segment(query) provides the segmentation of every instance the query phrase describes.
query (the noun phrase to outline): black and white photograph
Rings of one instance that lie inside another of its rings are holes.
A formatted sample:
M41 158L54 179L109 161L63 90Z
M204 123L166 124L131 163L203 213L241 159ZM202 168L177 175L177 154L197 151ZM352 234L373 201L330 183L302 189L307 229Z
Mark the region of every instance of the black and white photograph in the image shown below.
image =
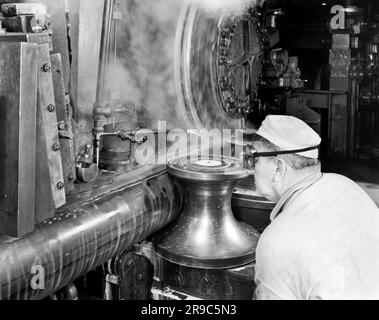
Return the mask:
M243 301L248 313L258 301L357 300L379 300L379 0L0 0L0 300L40 300L53 305L60 301L118 301L130 319L202 318L209 315L216 319L241 318Z

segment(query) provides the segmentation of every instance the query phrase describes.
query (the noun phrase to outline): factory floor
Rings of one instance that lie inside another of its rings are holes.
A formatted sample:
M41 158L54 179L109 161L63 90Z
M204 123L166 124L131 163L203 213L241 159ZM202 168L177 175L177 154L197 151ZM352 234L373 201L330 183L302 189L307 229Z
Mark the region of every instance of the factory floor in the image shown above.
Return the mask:
M379 207L379 158L370 160L360 159L354 159L342 157L328 157L323 159L322 158L323 172L327 172L336 173L344 175L360 184L373 199Z

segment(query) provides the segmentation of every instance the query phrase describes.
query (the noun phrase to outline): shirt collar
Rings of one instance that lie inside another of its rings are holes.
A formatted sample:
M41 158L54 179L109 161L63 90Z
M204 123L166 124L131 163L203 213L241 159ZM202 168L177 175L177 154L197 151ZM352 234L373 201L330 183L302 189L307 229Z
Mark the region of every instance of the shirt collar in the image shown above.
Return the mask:
M295 194L299 192L303 191L321 179L322 175L321 171L307 177L306 178L295 185L288 189L279 201L273 210L270 216L271 222L274 221L283 210L284 208Z

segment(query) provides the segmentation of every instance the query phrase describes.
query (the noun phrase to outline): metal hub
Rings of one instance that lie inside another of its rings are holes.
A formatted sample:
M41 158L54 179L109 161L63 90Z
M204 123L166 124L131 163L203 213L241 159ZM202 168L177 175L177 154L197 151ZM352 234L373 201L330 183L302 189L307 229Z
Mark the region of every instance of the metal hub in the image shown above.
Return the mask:
M233 189L238 182L249 175L248 171L244 169L242 164L238 159L223 157L208 159L195 159L183 158L172 161L168 166L168 172L174 178L180 180L184 188L185 196L185 203L183 211L176 222L156 237L155 241L158 253L167 260L177 264L195 268L208 269L225 269L237 267L247 264L253 261L255 257L255 251L259 235L257 231L251 227L237 222L234 217L231 208L231 200Z

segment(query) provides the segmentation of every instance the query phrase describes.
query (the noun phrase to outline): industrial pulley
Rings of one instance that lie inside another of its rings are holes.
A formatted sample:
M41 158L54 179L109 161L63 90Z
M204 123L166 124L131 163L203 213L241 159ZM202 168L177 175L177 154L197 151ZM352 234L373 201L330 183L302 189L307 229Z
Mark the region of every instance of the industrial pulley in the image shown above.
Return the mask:
M255 259L255 252L259 235L257 231L250 226L238 223L233 215L231 207L232 190L241 179L248 177L249 173L243 166L239 159L224 157L214 157L210 159L192 159L188 157L171 161L168 165L168 173L183 185L184 189L185 202L184 207L177 221L156 237L155 243L158 254L168 261L189 267L204 269L227 269L242 266L251 262Z

